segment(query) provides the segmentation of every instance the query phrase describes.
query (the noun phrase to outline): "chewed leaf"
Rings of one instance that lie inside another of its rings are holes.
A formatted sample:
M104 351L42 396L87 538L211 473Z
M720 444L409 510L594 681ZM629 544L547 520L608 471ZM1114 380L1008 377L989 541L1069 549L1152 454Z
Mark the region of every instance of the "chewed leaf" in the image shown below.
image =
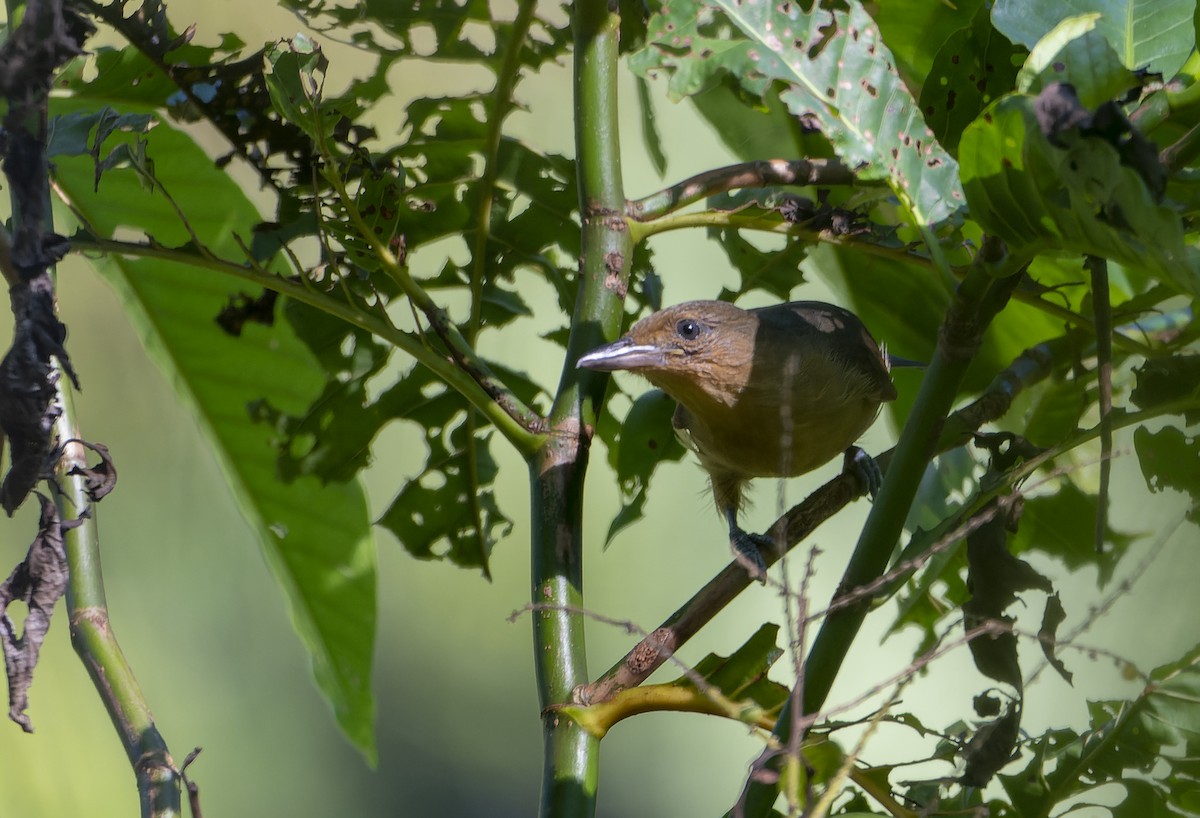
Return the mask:
M761 96L773 80L786 84L781 96L792 114L821 129L845 164L860 168L863 177L886 179L894 192L924 225L945 220L960 209L964 201L955 161L941 148L900 76L874 22L858 2L849 2L845 11L813 7L809 12L797 3L743 2L719 0L715 3L673 2L660 9L649 25L647 48L634 59L635 70L672 69L671 92L678 96L694 94L710 86L726 72L739 78L745 91Z
M467 421L465 398L444 386L425 367L417 367L390 387L374 404L383 417L403 418L423 428L428 451L423 472L403 486L378 522L394 533L408 552L420 559L445 558L463 567L479 567L488 576L488 558L495 543L511 529L511 521L496 505L493 485L499 469L490 453L486 435L476 432Z

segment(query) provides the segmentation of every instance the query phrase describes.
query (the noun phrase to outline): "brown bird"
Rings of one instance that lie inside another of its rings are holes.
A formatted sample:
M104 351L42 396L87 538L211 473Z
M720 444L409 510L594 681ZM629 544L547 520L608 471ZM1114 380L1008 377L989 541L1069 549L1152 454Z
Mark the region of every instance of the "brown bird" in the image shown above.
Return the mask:
M578 366L600 371L630 371L643 376L678 402L672 423L683 442L694 451L710 477L716 506L728 522L731 544L762 573L766 566L759 549L765 539L742 531L737 520L746 481L756 477L790 477L809 472L845 451L848 465L862 474L872 492L878 487L879 472L873 461L852 443L874 422L881 404L898 396L889 375L890 361L854 313L833 305L813 301L793 302L748 310L720 301L692 301L658 311L637 322L626 335L581 357Z

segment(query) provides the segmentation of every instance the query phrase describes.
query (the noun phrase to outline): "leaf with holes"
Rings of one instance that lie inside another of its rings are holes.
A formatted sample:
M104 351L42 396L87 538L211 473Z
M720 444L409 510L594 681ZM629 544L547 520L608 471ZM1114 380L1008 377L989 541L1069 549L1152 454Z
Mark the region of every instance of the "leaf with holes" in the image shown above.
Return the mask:
M671 69L671 92L679 97L706 89L726 73L739 78L746 92L762 96L773 80L786 85L780 96L794 115L823 131L842 160L868 178L885 179L922 225L943 221L959 211L964 201L955 162L940 146L901 79L876 26L859 2L849 2L846 9L830 10L814 6L810 12L797 3L778 4L757 0L741 3L723 0L710 4L693 1L669 3L650 20L648 46L634 58L635 70Z

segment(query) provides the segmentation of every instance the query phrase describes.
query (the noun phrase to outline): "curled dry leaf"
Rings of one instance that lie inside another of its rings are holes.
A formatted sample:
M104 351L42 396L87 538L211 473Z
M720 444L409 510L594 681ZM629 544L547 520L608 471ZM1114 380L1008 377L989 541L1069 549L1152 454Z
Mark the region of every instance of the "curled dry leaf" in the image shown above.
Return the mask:
M38 533L30 547L26 557L0 586L0 646L3 652L9 687L10 717L27 732L34 730L27 714L28 692L42 643L48 630L54 606L67 587L68 571L64 543L64 531L79 524L79 519L62 524L55 504L41 493L35 493L42 505ZM6 610L13 601L23 601L28 607L23 633L19 636Z
M97 502L110 493L116 485L117 473L113 460L107 446L97 443L92 443L79 439L75 439L67 443L75 442L98 454L102 460L94 466L84 467L77 465L73 466L68 472L68 476L83 476L85 484L84 488L87 495L92 502Z

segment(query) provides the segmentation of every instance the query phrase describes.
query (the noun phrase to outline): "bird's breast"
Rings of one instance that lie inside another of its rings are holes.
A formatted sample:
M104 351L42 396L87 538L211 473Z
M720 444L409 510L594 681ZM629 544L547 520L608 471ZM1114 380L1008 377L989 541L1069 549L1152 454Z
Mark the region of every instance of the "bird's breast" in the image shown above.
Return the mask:
M680 403L673 422L709 472L744 477L788 477L803 474L828 462L854 443L872 423L878 412L879 402L862 396L832 401L756 402L750 394L728 407L706 406L702 410Z

